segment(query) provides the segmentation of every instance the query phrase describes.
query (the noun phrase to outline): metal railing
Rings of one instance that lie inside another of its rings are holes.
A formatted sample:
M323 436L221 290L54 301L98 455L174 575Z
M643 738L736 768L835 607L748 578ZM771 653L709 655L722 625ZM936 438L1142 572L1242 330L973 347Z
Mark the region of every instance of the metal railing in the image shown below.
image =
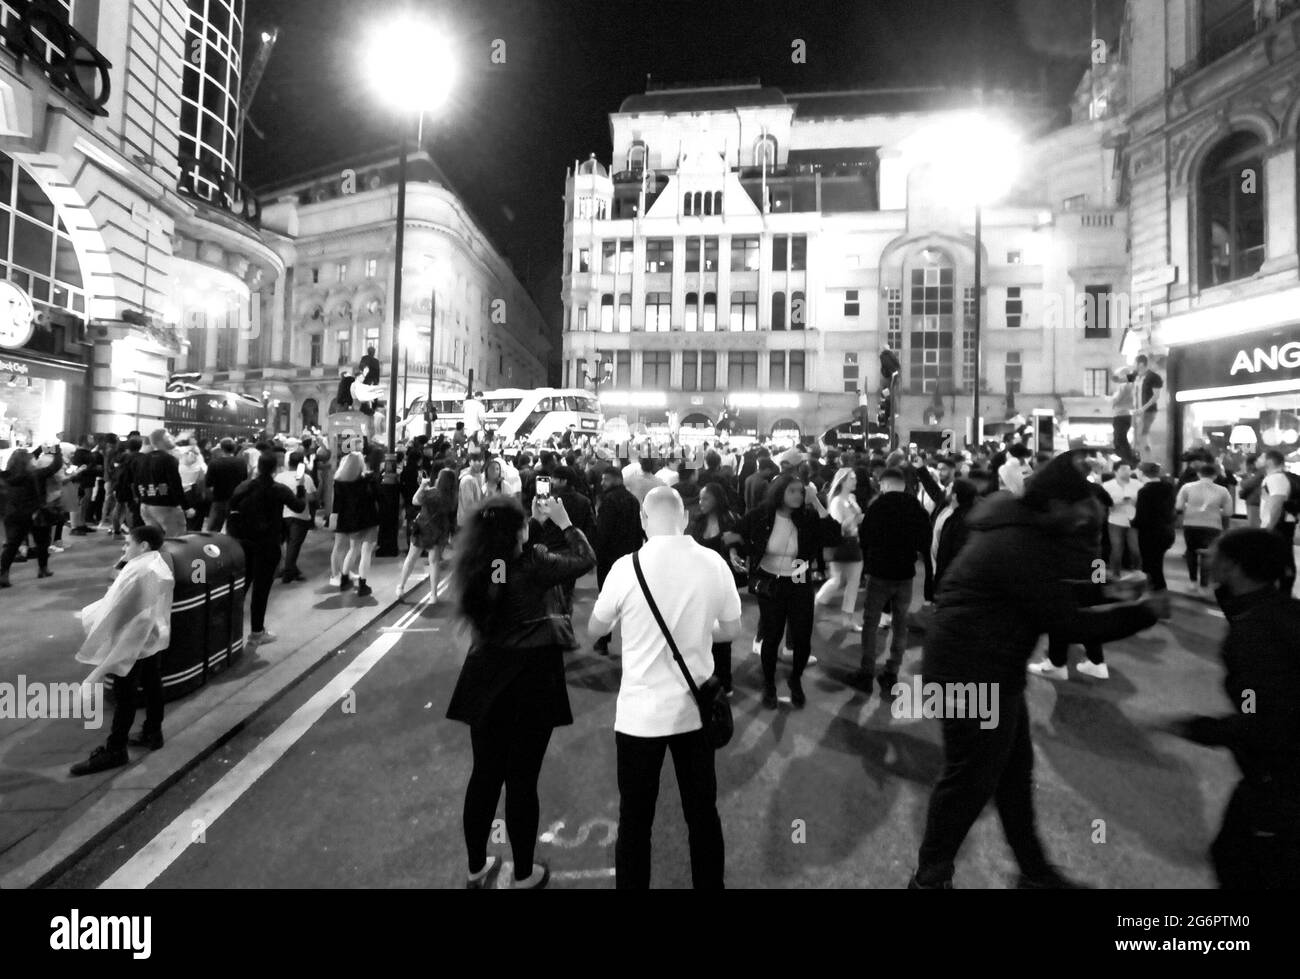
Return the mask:
M1277 0L1271 15L1266 8L1257 15L1252 4L1247 3L1203 34L1197 55L1181 66L1170 71L1171 85L1176 86L1205 68L1240 48L1252 39L1300 10L1300 0Z
M111 94L111 63L69 23L70 5L66 0L0 0L0 42L17 57L20 71L25 58L34 62L55 87L81 108L95 115L108 115L105 107Z

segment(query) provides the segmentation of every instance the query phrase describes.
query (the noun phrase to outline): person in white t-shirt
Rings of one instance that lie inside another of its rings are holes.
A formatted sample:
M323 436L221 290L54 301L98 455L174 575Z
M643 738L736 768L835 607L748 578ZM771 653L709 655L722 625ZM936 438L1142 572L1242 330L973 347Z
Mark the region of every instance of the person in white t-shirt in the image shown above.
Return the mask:
M1294 559L1294 542L1297 526L1297 517L1286 512L1286 503L1290 493L1290 485L1284 456L1279 450L1273 449L1264 454L1265 477L1260 494L1260 526L1283 539L1287 545L1286 552L1288 559L1287 571L1280 583L1284 595L1291 595L1296 574Z
M297 513L285 506L282 514L286 545L282 574L282 583L288 584L305 579L298 567L298 559L302 546L313 523L309 508ZM288 468L275 475L275 481L287 487L300 499L310 502L317 492L317 488L305 464L303 453L299 450L292 453L288 460Z
M486 409L482 401L483 393L480 391L464 401L463 407L464 431L470 440L478 444L483 436L483 431Z
M1110 574L1117 578L1123 569L1126 554L1132 564L1139 564L1139 546L1137 530L1132 525L1136 512L1136 499L1142 483L1133 478L1131 466L1126 462L1121 461L1114 470L1115 478L1105 482L1103 486L1112 501L1108 518L1108 531L1110 538Z
M617 622L621 627L622 674L615 721L620 812L615 856L617 888L646 889L650 885L651 835L664 752L671 751L688 829L693 885L699 889L719 889L723 886L724 848L720 818L717 811L714 749L703 731L699 709L638 582L631 554L615 561L594 604L588 634L607 635ZM696 684L703 684L713 672L712 643L732 641L741 628L741 603L730 568L720 555L685 535L687 516L680 496L670 487L657 487L648 492L642 506L642 521L648 539L638 553L646 584Z

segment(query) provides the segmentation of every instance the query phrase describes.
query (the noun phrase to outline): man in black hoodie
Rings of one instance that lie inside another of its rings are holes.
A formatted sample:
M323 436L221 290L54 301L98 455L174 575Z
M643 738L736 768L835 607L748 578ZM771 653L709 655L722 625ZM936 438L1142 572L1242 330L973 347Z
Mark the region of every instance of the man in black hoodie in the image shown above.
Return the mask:
M626 488L621 470L611 466L601 474L602 493L595 521L595 535L593 543L597 561L596 568L598 590L603 587L605 579L613 565L619 558L638 551L645 538L640 517L641 505L633 493ZM593 648L602 655L609 655L610 635L604 635L595 641Z
M890 698L907 647L909 623L909 608L913 595L916 561L923 560L925 570L925 591L929 593L933 572L931 557L931 528L928 514L915 495L907 492L907 478L898 468L888 468L880 475L881 494L867 507L859 534L863 546L867 579L862 638L862 657L860 670L854 678L854 685L869 692L875 668L879 624L883 611L893 604L892 637L888 661L878 678L882 698Z
M946 768L932 794L912 888L950 888L958 849L987 803L994 799L1007 838L1020 866L1020 888L1077 887L1049 863L1036 829L1032 793L1033 752L1024 693L1027 663L1041 635L1050 631L1074 642L1112 642L1154 625L1169 604L1168 593L1135 602L1080 608L1071 585L1057 573L1061 547L1098 516L1092 492L1074 453L1066 453L1029 478L1023 498L999 493L980 504L971 518L972 537L946 573L925 639L923 672L926 683L944 683L944 689L987 692L996 720L991 726L958 703L941 718Z

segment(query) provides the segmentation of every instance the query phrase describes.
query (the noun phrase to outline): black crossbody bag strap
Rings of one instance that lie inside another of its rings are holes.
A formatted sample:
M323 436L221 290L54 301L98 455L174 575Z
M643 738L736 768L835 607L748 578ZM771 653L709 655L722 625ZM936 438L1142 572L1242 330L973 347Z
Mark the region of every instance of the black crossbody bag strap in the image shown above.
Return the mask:
M673 637L650 591L644 576L639 558L639 552L633 552L633 562L635 573L643 593L653 614L686 681L695 700L699 702L699 689L682 657Z

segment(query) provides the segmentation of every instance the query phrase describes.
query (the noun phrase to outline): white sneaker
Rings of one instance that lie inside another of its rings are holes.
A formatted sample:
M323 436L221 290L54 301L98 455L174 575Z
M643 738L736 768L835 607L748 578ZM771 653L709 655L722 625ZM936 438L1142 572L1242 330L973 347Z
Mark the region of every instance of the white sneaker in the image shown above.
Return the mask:
M260 645L269 643L276 640L278 636L268 630L250 633L247 642L248 645Z
M50 553L64 553L65 549L61 546L57 545L51 545L48 549Z
M1077 669L1079 673L1101 680L1105 680L1109 678L1109 673L1107 664L1103 663L1099 664L1094 664L1090 661L1086 660L1078 664Z
M751 651L753 655L757 656L761 655L762 649L762 641L756 638L753 642Z
M341 586L342 579L340 575L331 575L328 580L329 586L337 588Z
M537 889L544 888L549 879L549 869L545 863L535 860L532 874L527 878L521 880L512 876L510 882L511 889Z
M1033 662L1028 665L1028 671L1032 674L1055 680L1062 681L1068 680L1068 666L1054 667L1049 660L1045 659L1037 662Z

